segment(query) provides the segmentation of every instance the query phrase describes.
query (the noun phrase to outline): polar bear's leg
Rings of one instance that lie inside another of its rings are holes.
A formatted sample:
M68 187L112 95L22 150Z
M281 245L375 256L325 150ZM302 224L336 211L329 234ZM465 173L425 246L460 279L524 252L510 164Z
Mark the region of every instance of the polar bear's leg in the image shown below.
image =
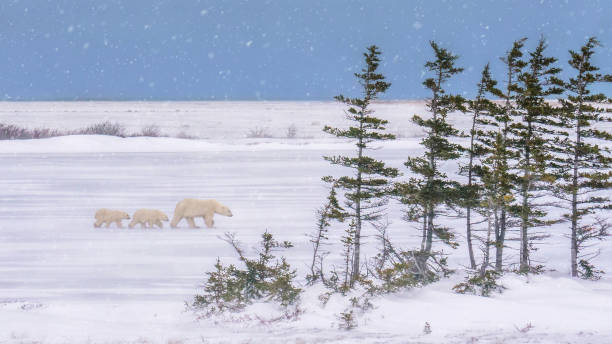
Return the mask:
M105 227L108 228L110 227L111 221L109 220L104 220L104 223L106 223Z
M115 223L116 223L118 228L123 228L122 225L121 220L116 220Z
M160 229L163 228L163 224L159 219L155 221L155 225L157 225Z
M170 224L172 228L176 228L178 224L183 218L182 216L179 216L175 214Z
M200 228L197 226L196 225L193 217L186 217L186 219L191 229L192 228Z
M128 227L131 229L134 228L134 227L137 223L136 219L134 219L129 223Z
M207 227L209 228L213 227L214 223L213 216L208 214L207 214L203 217Z

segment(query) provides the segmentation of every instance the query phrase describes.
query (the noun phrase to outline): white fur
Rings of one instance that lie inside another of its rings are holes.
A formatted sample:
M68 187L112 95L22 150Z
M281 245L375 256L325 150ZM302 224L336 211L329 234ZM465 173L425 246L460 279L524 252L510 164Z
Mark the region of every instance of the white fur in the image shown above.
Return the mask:
M135 225L140 224L142 228L151 227L156 224L159 228L163 228L163 224L162 221L168 221L167 215L161 211L154 209L139 209L132 215L132 220L129 225L129 228L134 228Z
M96 221L93 226L97 228L106 223L107 229L112 222L116 223L117 227L122 228L122 223L120 222L124 219L130 219L130 216L125 212L117 210L114 210L103 208L96 211L95 216Z
M208 228L211 228L214 224L213 217L215 213L218 214L231 217L233 215L229 208L214 200L185 199L177 203L171 224L172 228L176 228L177 225L184 217L189 224L190 228L199 228L195 225L194 218L197 217L203 217Z

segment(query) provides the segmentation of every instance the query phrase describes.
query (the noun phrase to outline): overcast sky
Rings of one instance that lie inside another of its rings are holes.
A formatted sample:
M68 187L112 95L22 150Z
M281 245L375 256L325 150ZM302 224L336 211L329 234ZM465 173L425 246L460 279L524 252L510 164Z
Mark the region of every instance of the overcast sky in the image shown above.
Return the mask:
M605 46L599 49L595 60L604 72L612 73L612 0L483 0L461 1L423 0L371 1L327 0L226 0L1 0L0 5L0 94L4 100L71 100L76 99L141 100L202 100L219 99L242 100L329 100L337 94L358 95L353 74L362 66L365 47L374 43L382 49L384 61L381 70L392 84L384 99L414 99L429 96L421 83L425 77L423 65L432 55L428 42L433 39L460 56L458 63L466 72L451 81L450 91L472 96L481 69L487 61L491 62L495 76L501 79L502 69L498 58L520 37L528 37L527 50L531 49L542 34L549 41L548 53L559 58L559 67L567 69L568 49L579 49L588 36L597 36Z

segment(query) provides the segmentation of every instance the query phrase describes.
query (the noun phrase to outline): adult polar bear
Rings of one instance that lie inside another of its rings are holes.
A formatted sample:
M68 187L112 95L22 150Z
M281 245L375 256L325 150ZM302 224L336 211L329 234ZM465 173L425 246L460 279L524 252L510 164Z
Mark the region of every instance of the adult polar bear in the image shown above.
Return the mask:
M214 200L185 199L177 203L174 214L170 226L175 229L177 225L184 217L186 219L191 229L192 228L200 228L195 225L194 218L197 217L203 217L208 228L211 228L214 224L213 217L215 213L218 214L230 217L233 215L229 208Z

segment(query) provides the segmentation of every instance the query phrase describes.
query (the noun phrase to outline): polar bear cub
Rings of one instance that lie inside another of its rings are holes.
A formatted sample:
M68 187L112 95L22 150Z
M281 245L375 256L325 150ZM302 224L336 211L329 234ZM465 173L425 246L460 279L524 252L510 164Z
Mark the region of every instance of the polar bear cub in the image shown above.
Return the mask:
M163 224L162 221L168 221L167 215L161 211L154 209L137 209L132 216L132 220L128 226L133 229L135 225L140 224L142 229L148 227L152 228L156 224L159 228L163 228Z
M192 228L200 228L195 225L194 218L197 217L203 217L208 228L211 228L214 224L213 217L215 213L218 214L230 217L233 215L229 208L214 200L185 199L177 203L171 225L172 228L176 228L177 224L184 218L186 219L191 229Z
M124 219L130 219L130 216L125 212L117 210L114 210L103 208L96 211L95 216L96 222L94 223L94 227L99 228L102 224L106 223L106 228L110 227L110 224L114 222L119 228L123 228L121 221Z

